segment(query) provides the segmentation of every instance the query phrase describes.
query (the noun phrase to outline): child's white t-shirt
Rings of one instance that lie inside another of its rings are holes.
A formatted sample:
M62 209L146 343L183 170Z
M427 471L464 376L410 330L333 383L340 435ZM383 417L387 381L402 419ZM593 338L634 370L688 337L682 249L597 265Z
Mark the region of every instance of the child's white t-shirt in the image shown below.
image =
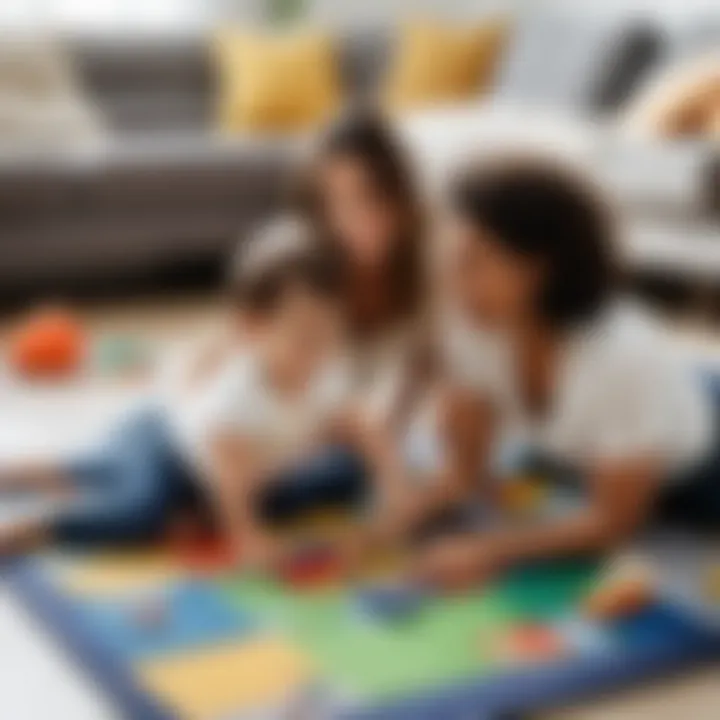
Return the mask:
M311 451L328 425L347 401L348 387L344 365L340 362L329 363L314 376L303 391L290 397L280 394L269 382L260 359L251 350L240 351L224 362L214 377L182 401L174 403L170 413L170 422L181 451L200 469L206 468L208 444L213 434L225 433L251 439L262 458L263 465L272 470L280 469Z
M501 335L481 331L458 319L448 324L445 346L450 370L455 380L488 398L499 412L502 435L518 439L560 460L584 467L593 462L657 457L670 473L702 459L712 443L713 417L711 402L697 374L659 323L645 310L628 302L617 302L589 325L573 335L561 358L554 401L543 419L532 419L524 409L510 342Z
M403 382L409 371L413 353L418 343L418 332L412 324L394 327L377 337L354 343L348 350L347 366L348 378L355 401L359 407L369 418L381 422L386 421L395 408L403 387Z

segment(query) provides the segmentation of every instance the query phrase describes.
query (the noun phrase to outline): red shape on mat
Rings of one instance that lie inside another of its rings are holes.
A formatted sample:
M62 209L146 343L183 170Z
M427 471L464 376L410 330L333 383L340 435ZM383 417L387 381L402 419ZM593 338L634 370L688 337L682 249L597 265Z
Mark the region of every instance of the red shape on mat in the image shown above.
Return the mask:
M310 548L301 548L280 564L277 571L280 578L283 582L296 588L310 588L332 583L340 579L343 573L343 564L339 555L330 548L324 547L312 547Z
M541 661L555 659L565 654L567 648L564 640L555 628L539 624L527 624L512 628L504 643L504 653L510 659L517 661Z
M188 539L174 543L173 548L181 563L187 568L195 573L212 575L229 570L237 566L237 555L229 543L221 538L211 536Z

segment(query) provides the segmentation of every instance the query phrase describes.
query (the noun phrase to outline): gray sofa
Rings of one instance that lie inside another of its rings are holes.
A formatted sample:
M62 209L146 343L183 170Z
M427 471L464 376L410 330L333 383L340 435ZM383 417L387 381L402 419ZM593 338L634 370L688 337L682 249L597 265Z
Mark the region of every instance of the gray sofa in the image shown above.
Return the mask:
M51 286L59 280L65 285L149 271L179 263L221 258L243 230L279 207L300 143L298 137L222 137L213 131L215 88L207 43L198 39L153 38L122 40L71 40L66 45L81 84L107 129L102 141L79 147L25 153L0 160L0 294ZM388 47L381 32L339 37L340 60L350 98L364 96L375 81Z
M290 158L285 142L243 138L227 142L210 132L213 92L207 57L199 41L149 41L126 43L80 42L71 45L72 58L86 92L104 120L105 138L85 149L78 147L0 162L0 277L4 290L54 284L58 279L66 283L162 267L175 262L216 256L226 251L238 232L277 205Z
M74 40L67 43L82 85L103 118L108 133L101 145L88 150L45 154L26 160L0 161L0 293L22 291L61 280L66 283L97 281L185 262L220 259L243 230L279 207L299 146L298 138L220 137L212 131L215 91L207 44L202 40L146 38L129 41ZM649 22L590 22L581 14L573 16L545 15L525 17L520 21L499 67L493 94L482 103L505 102L529 108L548 105L576 117L613 113L669 50L664 34ZM337 48L349 99L371 96L392 52L393 32L386 29L338 33Z

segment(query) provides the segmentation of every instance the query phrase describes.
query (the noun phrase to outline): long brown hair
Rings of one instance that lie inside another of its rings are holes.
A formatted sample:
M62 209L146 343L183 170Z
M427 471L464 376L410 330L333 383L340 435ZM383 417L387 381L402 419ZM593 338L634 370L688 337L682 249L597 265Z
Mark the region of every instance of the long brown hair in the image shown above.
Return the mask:
M374 184L395 206L401 221L401 227L390 249L384 281L388 292L388 309L380 322L369 323L362 315L357 296L349 284L346 299L346 311L352 329L359 335L373 334L382 328L415 316L420 304L424 270L420 244L421 240L422 215L411 164L401 144L392 129L381 116L371 111L364 110L348 114L332 125L322 137L315 156L303 175L297 197L302 210L316 226L319 237L336 251L341 250L341 245L331 232L324 216L317 169L320 165L335 158L350 158L362 164ZM345 263L351 263L350 257L345 257ZM353 276L348 264L348 277Z

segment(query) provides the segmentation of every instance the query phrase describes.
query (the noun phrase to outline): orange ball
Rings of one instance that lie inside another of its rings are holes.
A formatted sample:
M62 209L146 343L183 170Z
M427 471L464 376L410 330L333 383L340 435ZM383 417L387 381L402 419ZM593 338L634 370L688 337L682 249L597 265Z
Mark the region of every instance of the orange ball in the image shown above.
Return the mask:
M78 371L85 356L87 341L84 329L79 321L71 312L60 309L51 309L37 312L20 325L11 338L9 346L9 363L21 375L34 378L61 377L71 375Z

